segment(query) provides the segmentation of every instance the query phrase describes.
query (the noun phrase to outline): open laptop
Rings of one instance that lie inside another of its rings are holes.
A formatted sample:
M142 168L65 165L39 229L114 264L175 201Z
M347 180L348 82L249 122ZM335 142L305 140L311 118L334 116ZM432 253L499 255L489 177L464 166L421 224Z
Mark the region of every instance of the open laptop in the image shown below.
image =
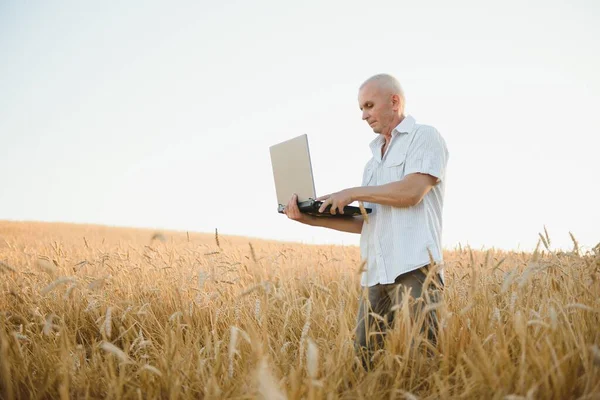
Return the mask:
M284 208L295 192L298 196L298 206L301 212L316 216L342 217L361 215L360 207L348 205L344 207L344 214L337 213L332 216L329 205L322 213L318 212L323 202L314 200L317 198L315 188L307 135L305 134L277 144L270 147L270 152L278 205L278 212L283 213ZM367 213L371 212L371 208L364 208Z

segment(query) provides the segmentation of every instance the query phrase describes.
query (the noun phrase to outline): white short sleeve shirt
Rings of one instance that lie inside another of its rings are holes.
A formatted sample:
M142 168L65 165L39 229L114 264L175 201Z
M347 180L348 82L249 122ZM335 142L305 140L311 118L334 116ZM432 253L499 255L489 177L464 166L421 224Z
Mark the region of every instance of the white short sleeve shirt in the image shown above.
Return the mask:
M366 164L363 175L362 186L372 186L381 185L401 180L408 174L417 173L428 174L438 178L438 183L428 192L420 203L411 207L395 207L365 202L363 206L372 208L368 223L363 224L360 241L361 258L366 261L366 268L361 277L361 286L393 283L397 276L419 268L430 263L430 253L435 262L443 265L442 234L442 216L446 176L446 167L449 155L445 141L436 129L430 126L417 124L413 116L406 116L392 132L392 139L383 157L380 153L385 140L381 134L369 144L374 156Z

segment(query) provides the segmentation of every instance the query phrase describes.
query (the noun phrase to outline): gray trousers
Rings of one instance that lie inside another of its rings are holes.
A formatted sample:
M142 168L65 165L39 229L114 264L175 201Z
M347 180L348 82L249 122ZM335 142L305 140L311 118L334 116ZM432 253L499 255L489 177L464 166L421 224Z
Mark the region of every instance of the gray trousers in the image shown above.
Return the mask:
M392 309L401 307L406 291L410 289L409 309L411 320L415 323L421 321L421 333L426 332L427 338L434 347L437 343L438 325L437 315L434 310L428 311L426 316L421 316L423 308L427 305L441 302L443 283L437 272L433 274L428 285L428 290L426 294L423 286L430 266L426 266L421 268L401 275L396 278L394 283L388 284L378 284L364 289L360 302L356 328L355 348L363 363L364 368L368 368L371 364L371 358L375 351L383 347L387 328L392 326L397 312ZM376 314L380 317L372 316L371 313Z

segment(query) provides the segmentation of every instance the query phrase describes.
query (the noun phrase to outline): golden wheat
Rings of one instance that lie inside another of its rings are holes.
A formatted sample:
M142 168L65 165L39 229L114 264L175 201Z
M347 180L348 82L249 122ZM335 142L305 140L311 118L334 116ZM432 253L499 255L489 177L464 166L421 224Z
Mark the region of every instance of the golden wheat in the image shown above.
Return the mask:
M417 399L460 398L512 399L549 398L600 398L600 247L587 251L574 240L573 252L552 252L548 231L540 235L540 244L534 253L472 250L464 247L445 252L446 268L442 303L427 305L427 310L437 312L441 327L437 347L426 346L417 321L412 321L407 301L395 307L398 322L386 336L386 346L373 355L374 368L364 371L353 347L353 332L360 293L358 271L365 267L355 246L311 246L220 235L168 232L62 224L0 222L0 398L186 398L347 399L354 398Z

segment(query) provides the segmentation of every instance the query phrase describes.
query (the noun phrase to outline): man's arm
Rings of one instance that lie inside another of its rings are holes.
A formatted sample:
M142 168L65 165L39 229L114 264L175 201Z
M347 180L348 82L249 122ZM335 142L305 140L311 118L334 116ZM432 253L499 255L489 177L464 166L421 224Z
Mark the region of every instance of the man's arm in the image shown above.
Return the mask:
M297 203L298 199L294 194L283 211L290 219L309 225L314 226L323 227L344 232L361 234L361 233L364 220L362 216L355 216L344 218L339 218L317 217L306 214L300 212Z
M425 196L438 182L437 178L427 174L417 173L406 175L404 179L386 184L377 186L361 187L353 188L351 197L353 201L362 201L397 207L410 207L419 204Z
M353 216L338 218L322 217L306 216L310 218L308 218L306 224L313 226L323 227L344 232L360 234L362 231L364 220L363 216Z
M437 183L438 179L431 175L419 173L411 173L401 180L378 186L365 186L346 189L336 193L316 199L324 202L320 208L321 212L331 203L331 213L343 212L343 207L355 201L367 202L398 207L410 207L419 203L425 196Z

